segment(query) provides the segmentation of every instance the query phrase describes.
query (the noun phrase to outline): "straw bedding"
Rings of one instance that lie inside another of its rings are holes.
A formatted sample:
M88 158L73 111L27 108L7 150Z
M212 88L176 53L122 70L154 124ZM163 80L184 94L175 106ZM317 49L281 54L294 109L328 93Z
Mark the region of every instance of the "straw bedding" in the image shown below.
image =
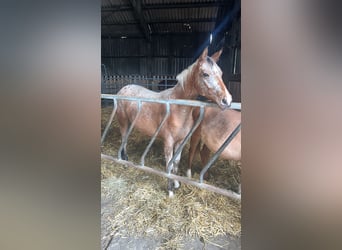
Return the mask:
M208 242L213 237L229 234L236 236L241 234L241 204L224 196L184 184L176 191L174 199L168 199L166 189L167 179L102 159L101 170L101 187L102 199L110 200L113 208L112 213L103 218L109 221L113 236L119 236L123 237L132 236L163 237L164 241L160 249L181 249L183 240L187 237L198 237ZM229 189L236 189L239 182L240 170L239 166L234 161L227 165L227 161L218 161L210 171L208 183ZM129 160L138 163L142 153L150 139L134 130L129 139L127 148ZM161 170L165 169L162 142L157 140L152 147L145 161L145 165ZM102 149L103 153L116 156L120 143L120 135L116 119L108 134ZM187 166L188 145L183 152L180 168L180 174L184 176ZM102 119L101 124L103 130L111 112L111 107L104 107L102 111ZM193 168L194 178L198 178L201 167ZM198 158L193 164L199 167L200 163Z

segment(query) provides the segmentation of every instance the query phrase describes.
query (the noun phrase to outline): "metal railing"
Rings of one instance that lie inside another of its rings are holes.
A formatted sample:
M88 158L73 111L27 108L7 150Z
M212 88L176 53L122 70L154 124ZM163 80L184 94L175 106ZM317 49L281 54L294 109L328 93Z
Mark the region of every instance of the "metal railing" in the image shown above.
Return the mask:
M121 152L123 144L122 142L118 151L117 158L107 155L101 153L101 158L109 160L132 167L164 177L177 180L184 183L196 186L200 188L215 192L239 200L241 199L241 195L229 190L224 189L203 183L203 177L208 170L218 158L219 156L225 148L232 140L240 130L242 124L239 124L229 136L223 144L208 162L202 170L198 181L177 175L171 174L172 164L181 152L202 120L204 115L204 107L217 107L217 105L213 103L209 103L193 100L168 100L145 98L128 97L108 94L102 94L101 99L113 100L113 110L103 132L101 139L101 146L104 142L109 129L113 121L117 108L117 100L124 100L137 102L138 106L138 111L128 130L127 135L123 138L124 142L127 142L129 136L132 131L140 111L143 102L148 102L164 104L166 107L166 112L163 119L159 125L142 155L140 160L140 164L137 164L121 159ZM170 104L198 107L200 108L200 113L195 123L178 148L169 162L167 168L167 172L160 171L149 167L145 166L145 158L163 126L170 114ZM241 103L232 103L230 108L241 110Z
M154 91L160 91L174 86L174 83L176 80L175 76L156 75L151 77L146 76L142 75L107 75L105 72L102 76L102 94L115 94L123 87L129 84L137 84Z

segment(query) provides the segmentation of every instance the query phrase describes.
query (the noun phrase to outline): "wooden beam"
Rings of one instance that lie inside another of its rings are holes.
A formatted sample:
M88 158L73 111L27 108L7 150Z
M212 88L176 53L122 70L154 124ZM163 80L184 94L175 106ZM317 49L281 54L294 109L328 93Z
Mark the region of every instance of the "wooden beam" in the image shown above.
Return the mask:
M134 15L137 20L138 22L139 20L140 27L146 39L150 42L151 42L151 31L146 22L142 13L142 1L140 0L130 0L131 5L132 3L133 11Z

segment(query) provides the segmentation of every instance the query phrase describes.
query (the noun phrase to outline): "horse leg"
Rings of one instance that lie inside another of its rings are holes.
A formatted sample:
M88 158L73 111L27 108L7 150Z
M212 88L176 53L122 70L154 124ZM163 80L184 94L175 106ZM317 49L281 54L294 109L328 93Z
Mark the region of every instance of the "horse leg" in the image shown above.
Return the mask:
M200 152L201 159L202 163L203 168L208 162L210 154L210 150L208 148L204 143L202 149ZM208 172L206 172L204 176L204 178L207 178L208 176Z
M193 134L191 138L189 152L188 164L187 175L188 178L191 178L192 173L191 172L192 162L193 160L195 155L199 152L200 148L200 129L196 129L196 130Z
M127 135L129 124L129 122L126 116L121 112L117 112L118 121L120 126L121 140L121 145L119 149L118 157L119 159L128 160L127 149L126 151L127 143Z
M180 152L178 156L176 158L173 165L173 173L176 174L178 173L178 168L180 161L182 152ZM180 187L180 183L176 180L174 180L174 188L177 189ZM176 152L180 145L182 141L178 142L177 142L175 146L174 153Z
M126 147L127 145L127 141L123 141L123 143L122 141L123 147L121 151L121 159L126 160L127 162L128 158ZM123 138L122 140L124 140Z
M164 143L164 151L166 166L166 171L168 171L168 164L173 156L173 143L170 141L168 141ZM170 199L171 198L174 196L174 186L172 180L173 179L168 179L168 183L167 187ZM173 169L173 163L171 166L171 172Z

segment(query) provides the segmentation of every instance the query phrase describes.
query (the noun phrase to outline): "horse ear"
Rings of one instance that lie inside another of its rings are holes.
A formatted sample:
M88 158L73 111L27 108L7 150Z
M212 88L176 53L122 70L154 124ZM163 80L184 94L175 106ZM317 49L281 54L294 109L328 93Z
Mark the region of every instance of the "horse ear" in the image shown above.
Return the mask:
M218 51L211 56L212 59L217 63L222 53L223 49L222 49Z
M205 60L206 60L208 53L208 47L206 47L199 58L199 61L202 62Z

